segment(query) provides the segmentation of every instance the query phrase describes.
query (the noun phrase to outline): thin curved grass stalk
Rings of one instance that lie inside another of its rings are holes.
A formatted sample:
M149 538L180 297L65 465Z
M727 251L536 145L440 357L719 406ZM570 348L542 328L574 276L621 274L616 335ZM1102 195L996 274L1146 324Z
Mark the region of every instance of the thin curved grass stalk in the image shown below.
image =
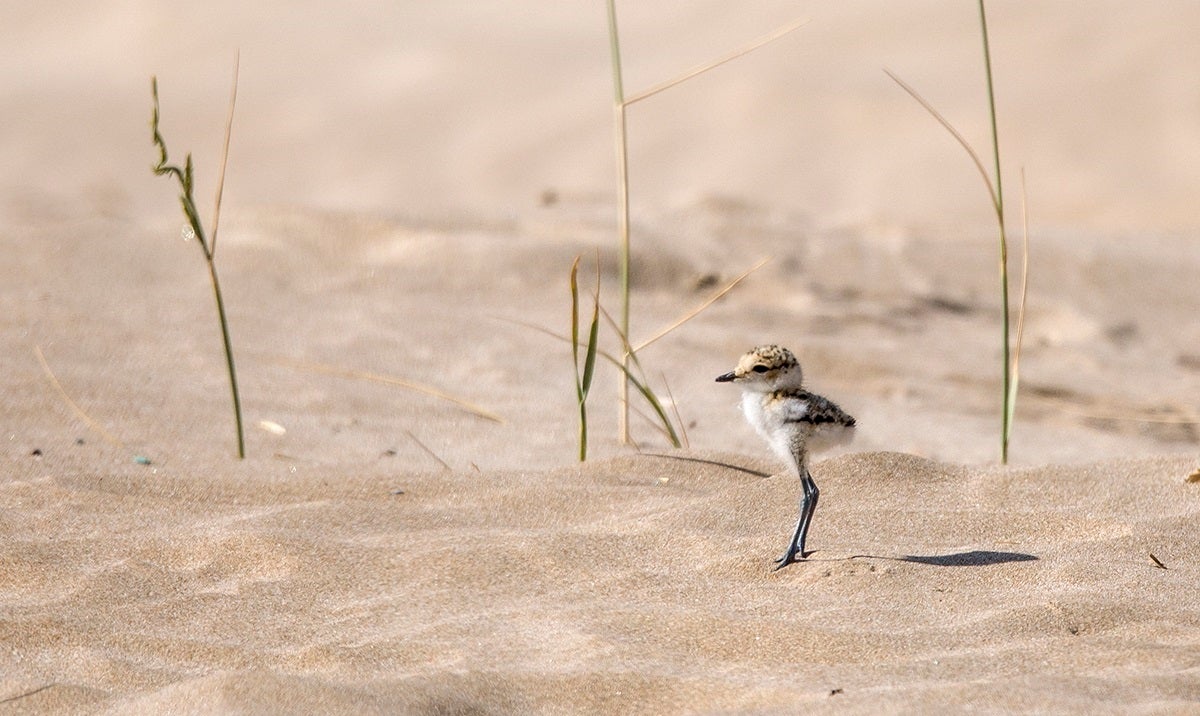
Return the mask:
M684 421L678 409L678 404L674 397L665 373L661 373L661 378L671 404L672 412L674 416L676 423L679 427L683 442L684 447L690 448L690 442Z
M1016 333L1016 345L1012 360L1011 379L1009 387L1007 411L1006 410L1007 425L1010 435L1018 390L1020 374L1019 365L1022 349L1028 285L1029 247L1027 203L1025 170L1022 166L1021 173L1022 240L1022 274Z
M694 309L690 310L674 322L637 346L633 350L634 354L642 350L694 318L733 289L743 280L770 261L770 257L763 259L752 267L736 277Z
M945 128L964 149L973 161L983 180L995 214L999 233L999 265L1002 317L1002 385L1001 462L1007 464L1016 393L1013 378L1015 371L1010 342L1011 326L1009 299L1008 247L1003 198L1000 152L999 147L992 70L984 0L978 0L987 87L989 115L993 154L994 176L990 175L979 155L959 132L923 97L913 88L891 72L885 69L885 73L911 96Z
M627 98L625 102L627 106L648 98L729 62L742 57L795 31L808 24L809 19L794 21L786 25L781 26L770 33L750 43L719 58L697 66L688 70L676 77L660 83Z
M453 471L453 468L423 442L410 430L403 430L407 436L426 454L441 465L445 471Z
M422 393L454 404L476 416L500 424L506 423L503 417L476 404L428 385L396 377L324 364L304 362L281 358L266 358L275 364L288 366L294 369L326 374L351 379L365 380L394 386Z
M99 433L107 442L116 447L124 449L125 445L102 426L94 420L74 401L62 386L50 367L40 346L35 344L33 349L44 373L61 398L75 414L79 418L92 429Z
M231 390L237 437L237 455L240 460L245 458L245 441L241 405L232 346L227 317L215 262L216 232L219 222L221 200L235 105L238 76L238 63L235 59L233 88L227 121L217 193L214 208L213 234L207 238L197 210L194 197L194 174L191 154L187 153L184 168L169 164L168 153L165 141L159 129L160 111L156 77L152 77L152 91L153 103L152 126L153 142L159 149L159 160L153 168L154 174L174 176L180 184L180 201L193 235L203 252L207 264L219 320Z
M655 420L641 410L635 405L631 405L630 409L633 415L639 418L666 439L670 440L670 434L662 427L661 423ZM642 453L641 447L635 442L633 442L636 452Z
M603 308L599 310L621 342L623 348L622 369L626 377L644 397L654 410L668 437L673 446L677 448L682 447L682 443L666 411L655 393L649 387L649 383L639 359L629 342L627 337L608 313ZM641 376L641 381L637 380L626 365L630 360Z

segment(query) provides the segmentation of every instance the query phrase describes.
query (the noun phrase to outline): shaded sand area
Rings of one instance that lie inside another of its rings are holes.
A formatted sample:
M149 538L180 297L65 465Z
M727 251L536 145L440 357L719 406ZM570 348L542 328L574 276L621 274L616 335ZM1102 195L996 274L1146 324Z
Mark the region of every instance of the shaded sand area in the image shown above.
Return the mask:
M969 159L879 69L893 69L922 90L980 147L986 140L976 18L972 4L855 2L804 6L812 21L791 39L642 105L631 116L634 201L633 340L646 340L762 259L768 260L729 295L640 353L651 383L678 408L689 445L677 450L635 413L636 448L617 444L615 372L602 365L590 399L592 461L578 466L570 347L541 331L569 333L568 269L579 255L586 287L599 261L603 305L618 310L609 76L601 5L470 3L450 13L407 2L316 10L269 3L191 6L134 2L0 8L0 121L0 689L0 713L403 713L1188 712L1200 707L1200 483L1187 480L1200 466L1200 241L1194 201L1200 186L1198 7L1191 3L995 4L992 28L1011 198L1020 165L1029 168L1032 265L1011 467L1000 468L1000 321L994 229ZM791 530L799 493L738 413L736 391L712 381L755 343L789 345L812 385L859 419L857 443L813 465L822 498L810 535L811 561L770 571ZM173 186L151 175L149 74L159 73L166 137L175 159L195 149L206 218L233 49L242 48L242 85L218 254L246 415L248 459L237 462L220 336L200 249L182 238ZM768 1L742 11L724 3L647 3L625 9L628 86L641 89L796 18L795 3Z
M1021 710L1186 709L1200 698L1196 644L1200 637L1194 528L1200 497L1178 477L1193 464L1184 459L1134 459L1077 467L1004 471L955 467L896 453L863 453L822 462L823 502L811 538L818 551L806 562L778 573L766 569L787 535L796 485L740 455L692 452L622 458L545 472L383 474L375 471L225 469L150 478L134 470L25 472L4 483L4 695L30 694L5 706L11 713L87 707L104 713L321 712L357 713L644 712L947 709Z

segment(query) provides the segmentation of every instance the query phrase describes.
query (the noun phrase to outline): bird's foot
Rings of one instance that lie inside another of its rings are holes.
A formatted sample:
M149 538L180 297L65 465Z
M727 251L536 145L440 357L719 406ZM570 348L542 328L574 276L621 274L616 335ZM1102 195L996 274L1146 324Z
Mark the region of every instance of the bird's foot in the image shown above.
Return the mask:
M803 550L797 548L793 545L782 555L773 561L777 566L774 568L776 571L790 564L804 560L806 555Z

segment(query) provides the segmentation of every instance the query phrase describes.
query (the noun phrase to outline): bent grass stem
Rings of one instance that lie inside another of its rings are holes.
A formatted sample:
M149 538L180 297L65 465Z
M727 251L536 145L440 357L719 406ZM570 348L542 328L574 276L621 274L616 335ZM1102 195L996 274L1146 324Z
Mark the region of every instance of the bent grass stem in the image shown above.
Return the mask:
M154 174L174 176L180 185L180 202L190 228L202 251L207 264L220 325L231 392L237 437L237 455L240 460L245 458L245 444L243 420L232 345L226 312L215 262L216 243L225 173L227 162L237 90L239 61L235 59L234 78L214 207L213 232L210 238L206 236L194 199L194 174L191 154L187 153L184 168L169 163L167 147L159 128L160 118L160 108L156 77L152 77L152 95L153 101L152 130L153 142L160 151L159 161L153 167Z

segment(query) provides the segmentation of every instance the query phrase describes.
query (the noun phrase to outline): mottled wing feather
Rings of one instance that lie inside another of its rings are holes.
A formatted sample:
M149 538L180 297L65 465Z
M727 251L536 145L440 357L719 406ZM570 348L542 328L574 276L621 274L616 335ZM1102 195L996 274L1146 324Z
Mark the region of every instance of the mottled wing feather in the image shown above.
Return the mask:
M815 425L830 424L845 426L855 426L855 419L835 404L822 396L806 392L800 392L787 396L797 399L785 402L785 413L783 419L784 423L810 423Z

